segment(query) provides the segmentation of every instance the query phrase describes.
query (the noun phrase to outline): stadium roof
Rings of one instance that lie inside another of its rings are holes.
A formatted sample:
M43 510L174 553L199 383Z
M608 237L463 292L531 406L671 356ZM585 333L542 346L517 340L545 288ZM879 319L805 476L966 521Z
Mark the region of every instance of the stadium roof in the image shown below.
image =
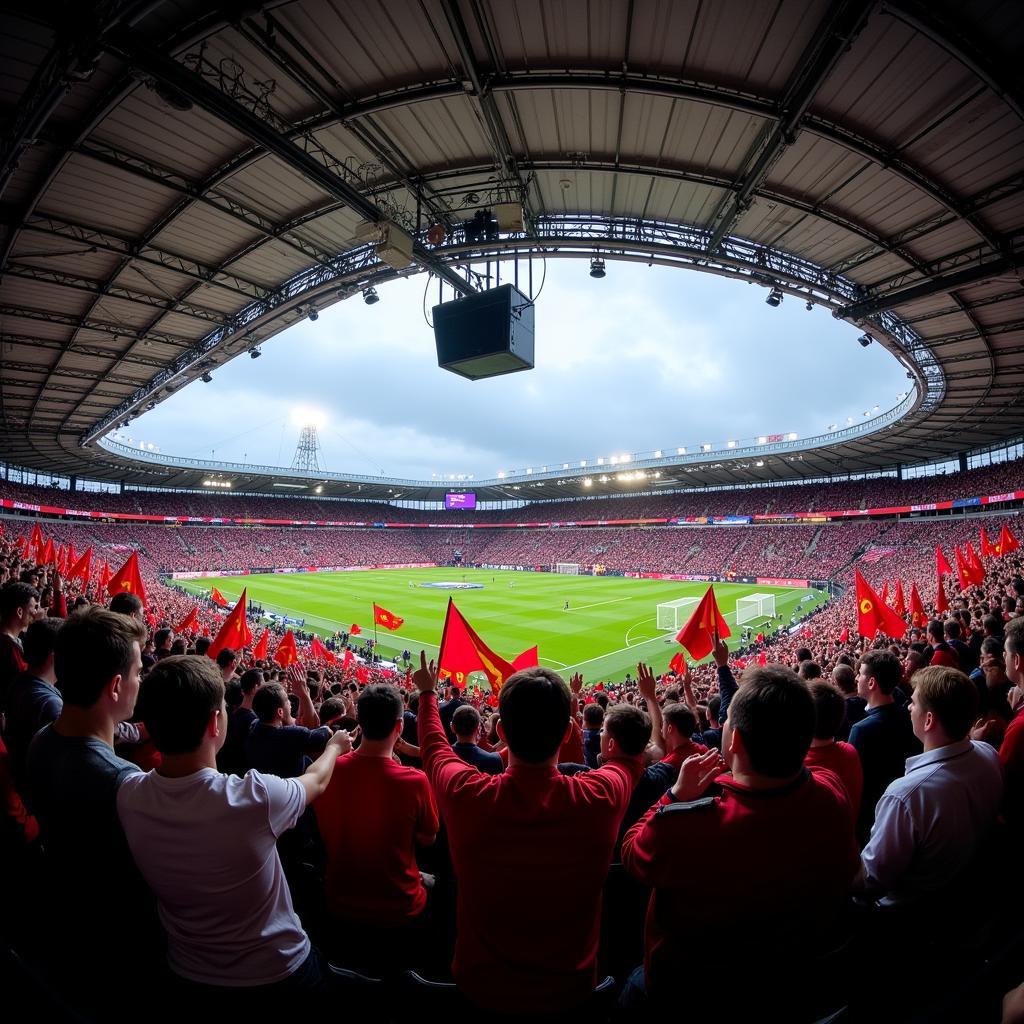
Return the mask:
M895 416L793 448L661 460L659 486L723 484L865 471L961 453L1024 433L1024 99L1018 45L1024 34L1024 5L994 2L676 0L500 0L295 0L287 3L111 2L100 5L7 4L0 16L0 115L5 123L0 162L0 458L50 473L189 487L228 467L139 456L98 440L128 418L308 314L396 276L427 270L447 281L450 294L477 287L472 260L568 256L637 260L736 276L830 308L887 347L905 364L914 386ZM529 494L507 479L475 483L482 497L559 497L639 488L614 478L585 487L578 469L529 480ZM413 236L412 266L388 267L363 224L394 225ZM500 204L521 205L524 223L489 240L466 231L469 217ZM319 481L326 493L394 497L396 482L341 474ZM267 486L286 477L270 472L237 474L236 487ZM403 480L403 497L436 497L438 484Z

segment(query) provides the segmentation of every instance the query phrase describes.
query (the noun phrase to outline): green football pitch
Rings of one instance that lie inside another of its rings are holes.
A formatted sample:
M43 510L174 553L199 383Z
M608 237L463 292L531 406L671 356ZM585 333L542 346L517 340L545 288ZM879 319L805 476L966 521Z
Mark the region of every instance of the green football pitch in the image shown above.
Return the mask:
M328 636L357 622L364 638L374 636L372 606L375 602L405 620L395 634L378 627L379 651L386 657L403 651L437 653L449 595L489 647L508 659L537 644L540 663L564 673L579 671L587 682L621 678L642 660L661 673L679 648L674 642L674 632L657 629L656 605L681 598L701 598L708 583L562 575L549 573L438 568L409 570L397 569L334 573L250 575L177 582L196 593L208 593L213 584L229 601L237 598L246 586L249 598L269 610L305 620L305 628ZM787 624L803 598L810 595L815 603L823 602L826 596L814 590L734 584L714 584L719 606L736 638L736 600L755 593L775 595L776 612ZM423 585L442 582L480 584L480 589L435 589ZM682 622L693 610L692 605L682 613ZM808 601L802 611L814 606Z

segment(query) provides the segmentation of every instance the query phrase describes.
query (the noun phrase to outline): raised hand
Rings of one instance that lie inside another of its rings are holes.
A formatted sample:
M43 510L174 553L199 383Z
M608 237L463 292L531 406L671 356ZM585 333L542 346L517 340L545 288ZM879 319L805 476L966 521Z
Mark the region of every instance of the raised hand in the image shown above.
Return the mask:
M716 633L714 638L713 657L715 662L718 667L723 667L727 665L728 661L728 647L725 641Z
M413 673L412 680L417 689L420 693L435 692L437 684L437 667L432 659L428 664L424 650L420 651L420 667Z
M681 765L678 778L672 788L672 793L678 800L686 802L698 799L712 782L723 770L723 763L720 753L713 748L702 754L688 756Z
M647 701L652 701L656 699L656 680L654 674L646 664L641 662L637 666L637 684L640 695Z
M572 693L578 697L582 690L583 684L582 674L575 673L571 676L569 685Z

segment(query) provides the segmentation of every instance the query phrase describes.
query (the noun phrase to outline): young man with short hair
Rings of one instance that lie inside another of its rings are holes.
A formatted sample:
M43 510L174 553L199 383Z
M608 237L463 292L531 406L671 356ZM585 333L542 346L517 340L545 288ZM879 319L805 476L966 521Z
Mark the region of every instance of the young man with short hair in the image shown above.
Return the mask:
M418 715L421 756L448 831L452 861L458 880L457 925L453 975L462 992L478 1007L498 1007L508 1014L563 1013L585 1005L596 982L601 896L622 814L641 771L640 757L620 756L613 749L600 769L569 776L558 773L558 751L572 730L569 687L556 673L541 666L514 673L500 688L498 733L509 747L509 767L500 775L487 775L466 764L450 749L438 711L436 671L421 652L420 667L412 679L421 695ZM494 884L501 889L500 915L494 916Z
M977 688L960 670L932 666L918 672L910 712L914 731L925 751L907 760L905 774L891 782L878 803L870 839L862 854L864 888L882 897L883 902L904 903L940 894L970 863L973 855L994 825L1004 788L998 753L988 744L970 740L967 735L977 715L979 703Z
M478 711L470 705L462 705L453 713L451 727L456 736L456 741L451 748L467 763L489 774L500 774L504 769L504 762L499 754L482 750L478 744L481 727L481 718Z
M1005 776L1005 817L1014 837L1019 839L1024 832L1024 705L1020 705L1007 727L999 751L999 757ZM1019 689L1024 689L1024 617L1016 617L1006 622L1004 642L1004 664L1006 677Z
M858 693L866 702L866 716L851 728L849 741L860 757L864 779L863 792L857 826L858 840L863 844L867 840L874 817L875 805L890 782L903 774L907 758L921 752L921 745L914 735L908 711L896 704L893 693L902 678L899 660L887 650L874 650L866 653L861 659L857 681Z
M357 750L339 758L330 785L314 807L326 855L325 893L330 914L377 928L400 928L414 923L427 907L427 891L416 863L416 845L431 845L439 828L438 814L427 778L422 771L395 763L392 755L403 726L403 702L397 687L373 682L364 688L355 707L363 740Z
M837 687L823 680L815 680L808 684L815 710L815 723L814 736L804 762L808 768L825 768L837 775L844 784L854 816L859 814L863 788L863 770L856 749L848 743L837 739L844 719L845 699Z
M21 635L38 616L40 592L33 586L19 582L10 582L0 588L0 716L6 710L10 685L17 676L25 671L27 667L23 653Z
M849 803L840 779L826 769L811 772L802 765L814 733L814 707L806 684L783 665L747 668L729 705L721 744L730 774L721 775L720 756L714 749L685 759L671 790L627 833L622 846L623 865L636 880L653 888L646 924L644 966L630 978L626 999L642 999L645 991L660 1009L678 1006L680 965L696 964L709 948L719 949L744 937L757 936L760 964L746 964L759 977L804 949L812 949L842 912L858 863ZM746 996L756 1002L760 988L755 984L726 996L730 1011ZM701 797L713 780L722 790L720 797ZM721 884L707 884L709 865Z
M325 989L324 970L294 910L276 847L276 838L295 825L306 806L323 793L331 777L337 757L351 749L348 733L336 732L323 753L300 778L283 779L253 771L242 778L218 772L215 756L227 737L223 676L207 657L175 656L162 660L145 680L140 701L141 718L162 758L158 769L127 779L118 792L117 809L135 861L157 897L168 938L168 962L174 974L192 984L199 999L227 990L235 1010L279 1010L300 993Z
M230 711L227 726L227 737L217 757L219 770L232 774L243 775L247 769L245 745L249 733L258 720L253 708L254 695L263 683L264 678L262 670L253 668L246 671L239 681L242 699L240 705Z

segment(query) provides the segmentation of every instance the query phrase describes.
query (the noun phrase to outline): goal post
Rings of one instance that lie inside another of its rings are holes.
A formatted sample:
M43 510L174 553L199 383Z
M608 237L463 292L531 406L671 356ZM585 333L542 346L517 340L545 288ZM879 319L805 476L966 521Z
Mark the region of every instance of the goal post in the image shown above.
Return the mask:
M775 594L762 594L758 593L739 598L736 603L736 622L738 626L749 622L766 620L775 616Z
M552 572L560 574L573 575L580 575L580 564L576 563L557 562L552 565Z
M699 599L695 597L688 597L658 604L656 609L657 615L657 629L662 630L680 630L692 613L695 606L699 603Z

